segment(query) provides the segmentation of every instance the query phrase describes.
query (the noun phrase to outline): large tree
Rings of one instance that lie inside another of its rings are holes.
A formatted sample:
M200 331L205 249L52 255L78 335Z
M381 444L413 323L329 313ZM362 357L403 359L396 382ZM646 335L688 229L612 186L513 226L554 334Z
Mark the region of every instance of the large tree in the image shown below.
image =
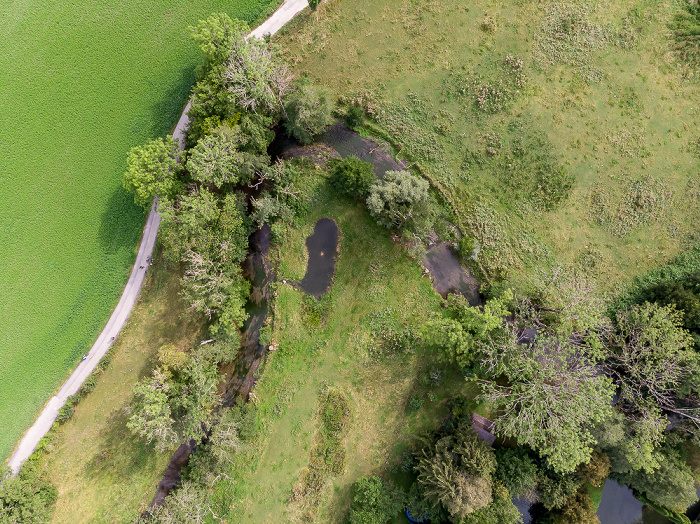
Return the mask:
M256 154L248 150L249 139L242 131L240 126L221 125L208 134L202 137L194 148L190 150L186 166L190 175L195 181L221 188L225 186L233 186L239 183L249 183L258 171L262 170L270 162L267 154Z
M159 138L151 140L144 145L132 148L127 157L127 169L124 175L123 182L124 188L133 193L135 202L145 208L149 208L153 201L154 197L172 197L180 191L183 186L179 179L180 169L178 163L179 148L177 143L170 135L165 138Z
M564 336L540 334L533 344L519 344L517 331L512 330L509 337L502 339L505 343L483 346L485 358L497 376L503 375L507 380L506 385L493 380L482 380L483 399L498 409L497 430L502 435L517 438L519 443L531 446L557 471L571 472L581 463L589 461L595 442L589 428L610 414L613 391L610 380L599 372L585 347Z
M608 355L603 367L619 387L619 407L632 417L651 423L658 419L658 425L666 426L666 418L661 411L669 412L689 422L694 431L700 428L700 404L694 387L689 383L700 371L697 353L693 349L693 339L682 326L682 315L672 307L651 303L645 303L617 312L615 326L607 335Z
M496 468L496 460L492 449L478 438L469 424L464 424L457 428L454 434L442 437L424 447L421 451L416 469L418 473L418 481L426 498L435 503L441 503L453 517L462 518L471 513L487 506L492 500L492 483L491 476Z
M286 116L284 124L288 135L294 137L302 144L310 144L317 135L321 134L332 121L333 102L329 90L322 86L314 85L310 79L303 78L297 82L294 90L289 93L285 102Z

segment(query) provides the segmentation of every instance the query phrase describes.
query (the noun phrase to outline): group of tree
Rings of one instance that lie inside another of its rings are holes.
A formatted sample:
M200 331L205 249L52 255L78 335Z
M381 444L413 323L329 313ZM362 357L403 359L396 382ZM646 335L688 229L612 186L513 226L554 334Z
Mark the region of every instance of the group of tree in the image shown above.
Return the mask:
M683 459L683 441L698 441L700 422L700 400L698 396L700 362L691 336L683 326L683 317L674 306L648 302L626 306L609 317L604 314L604 306L589 283L562 270L554 270L535 281L525 299L508 290L477 307L469 306L462 297L449 297L443 314L430 318L425 328L425 339L443 360L459 366L470 379L476 380L483 390L480 399L498 413L494 424L498 433L534 450L557 475L565 475L590 462L595 452L604 452L610 457L613 475L661 505L682 510L696 499L692 473Z
M9 469L3 476L0 486L0 523L5 524L23 523L42 524L49 522L53 506L58 496L58 492L56 488L44 475L40 473L32 462L28 461L22 467L18 475L13 477Z

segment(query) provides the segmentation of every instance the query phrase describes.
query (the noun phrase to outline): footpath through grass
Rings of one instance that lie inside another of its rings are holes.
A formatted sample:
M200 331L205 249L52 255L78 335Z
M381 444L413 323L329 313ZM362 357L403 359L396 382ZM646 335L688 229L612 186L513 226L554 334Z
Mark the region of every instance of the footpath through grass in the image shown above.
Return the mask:
M52 522L71 524L77 522L134 522L150 501L170 459L171 453L159 453L129 432L126 426L127 416L124 411L132 399L132 389L139 380L150 373L158 348L165 344L173 344L184 352L197 344L204 319L187 313L178 295L180 289L178 272L154 266L153 273L145 283L142 297L136 307L126 328L113 347L109 366L97 379L96 388L78 403L74 416L52 433L52 440L38 461L58 490L59 494Z
M626 0L616 2L520 1L478 0L468 3L443 1L337 0L326 3L291 25L278 40L297 73L307 73L350 103L360 103L372 116L373 124L396 143L401 159L418 163L452 200L462 229L480 242L480 263L494 280L506 276L516 286L532 268L569 263L587 271L608 289L666 261L698 239L695 225L700 217L700 188L696 179L700 157L700 91L691 72L676 56L668 27L682 3Z
M0 332L0 454L4 459L37 412L91 344L109 316L128 277L145 216L120 186L129 148L168 131L178 118L194 78L194 70L201 57L186 28L214 12L225 12L252 22L279 3L274 0L130 1L85 0L75 1L19 0L0 4L0 100L0 283L0 310L3 320Z
M340 522L349 505L351 483L363 476L385 472L420 429L433 429L447 413L446 399L457 391L468 389L462 376L447 375L406 332L416 335L426 315L438 310L441 298L434 292L428 277L423 277L420 264L408 257L403 247L392 242L388 231L378 226L361 203L341 199L328 188L324 179L313 173L311 179L301 185L314 196L311 211L293 228L288 228L271 255L278 271L270 338L278 350L270 352L254 391L259 420L258 438L249 443L248 453L239 454L227 475L233 480L220 480L215 489L215 506L227 522L252 523L302 522L314 515L320 522ZM303 277L306 267L305 238L312 233L315 221L326 216L336 221L340 230L336 270L331 290L319 303L292 285ZM347 424L339 433L325 434L319 413L327 391L338 392L347 399L350 413ZM431 379L431 370L438 371L437 383ZM417 397L409 407L409 397Z

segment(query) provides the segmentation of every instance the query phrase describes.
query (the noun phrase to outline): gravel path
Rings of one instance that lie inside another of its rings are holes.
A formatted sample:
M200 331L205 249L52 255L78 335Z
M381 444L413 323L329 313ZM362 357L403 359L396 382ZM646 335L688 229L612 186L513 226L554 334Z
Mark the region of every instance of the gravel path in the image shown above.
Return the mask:
M125 324L138 298L154 247L160 222L160 218L153 205L148 217L134 267L121 298L106 326L89 352L54 397L50 399L35 422L23 437L11 457L8 464L14 474L18 473L21 465L33 452L41 439L49 431L68 397L78 392L83 383L91 374L101 359L107 352ZM285 0L282 6L267 20L252 32L251 36L261 38L266 34L274 34L299 12L309 5L307 0ZM188 102L173 132L173 137L178 140L181 150L184 146L184 131L189 121L187 114L191 105Z

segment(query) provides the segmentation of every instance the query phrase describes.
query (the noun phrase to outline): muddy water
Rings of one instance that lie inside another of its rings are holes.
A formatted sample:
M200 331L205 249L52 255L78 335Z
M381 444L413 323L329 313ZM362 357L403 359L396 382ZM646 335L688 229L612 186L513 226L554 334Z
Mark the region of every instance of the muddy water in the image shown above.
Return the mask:
M444 298L449 294L462 294L472 306L480 304L479 289L479 282L468 270L462 267L450 248L450 244L445 242L436 245L429 249L423 260L424 267L429 270L434 289Z
M260 330L267 318L271 292L270 285L274 279L271 267L267 259L267 255L270 243L270 227L266 224L250 237L250 245L252 250L243 265L244 275L252 284L251 293L246 309L248 316L244 329L239 357L233 365L225 367L221 370L228 378L224 386L224 405L233 405L238 397L247 400L255 381L254 376L260 365L265 354L266 348L260 344Z
M344 158L350 156L355 156L362 160L373 164L375 175L379 178L383 178L385 172L391 170L401 170L406 167L395 160L386 146L380 145L373 141L362 137L357 133L349 129L343 125L335 125L327 128L326 132L320 136L318 140L330 146Z
M306 274L299 285L305 293L312 295L318 299L329 289L335 269L335 256L338 239L338 228L335 222L328 218L322 218L316 222L313 234L307 238L306 244L309 255Z

